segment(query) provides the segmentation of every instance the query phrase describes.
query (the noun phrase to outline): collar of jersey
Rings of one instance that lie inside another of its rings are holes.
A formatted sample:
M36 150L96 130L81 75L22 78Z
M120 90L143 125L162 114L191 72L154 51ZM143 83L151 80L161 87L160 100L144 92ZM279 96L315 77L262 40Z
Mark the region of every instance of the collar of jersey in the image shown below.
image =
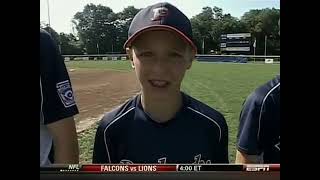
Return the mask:
M186 95L182 92L181 91L183 104L181 108L176 114L173 118L168 121L161 123L158 122L152 119L148 113L144 111L141 101L141 94L138 94L136 99L135 108L136 106L135 110L138 110L143 112L146 116L148 121L149 121L153 124L157 126L163 127L167 127L168 126L178 119L185 111L185 110L188 106L188 100L186 96Z

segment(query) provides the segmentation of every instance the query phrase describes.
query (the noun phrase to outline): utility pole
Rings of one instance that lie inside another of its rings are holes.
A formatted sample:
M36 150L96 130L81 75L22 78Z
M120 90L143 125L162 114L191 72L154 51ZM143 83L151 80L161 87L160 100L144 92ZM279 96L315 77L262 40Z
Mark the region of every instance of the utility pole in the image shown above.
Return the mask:
M47 0L48 16L48 23L49 27L51 27L50 20L50 6L49 8L50 4L49 6L49 0Z

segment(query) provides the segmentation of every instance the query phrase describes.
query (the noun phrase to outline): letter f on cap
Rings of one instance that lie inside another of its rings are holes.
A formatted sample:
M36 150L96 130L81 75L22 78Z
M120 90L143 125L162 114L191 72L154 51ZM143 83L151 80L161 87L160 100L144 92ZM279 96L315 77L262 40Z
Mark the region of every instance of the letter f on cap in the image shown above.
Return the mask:
M168 9L164 7L159 7L161 8L157 8L153 9L154 16L153 17L151 20L153 21L157 21L161 19L162 17L166 17L168 14Z

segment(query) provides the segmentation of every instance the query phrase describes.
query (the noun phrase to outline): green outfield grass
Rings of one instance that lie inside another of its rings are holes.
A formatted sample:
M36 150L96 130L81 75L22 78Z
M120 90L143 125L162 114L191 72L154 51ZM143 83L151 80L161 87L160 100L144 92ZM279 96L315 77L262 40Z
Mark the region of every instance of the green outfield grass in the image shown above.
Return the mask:
M256 64L250 63L244 64L220 63L194 62L192 68L187 73L183 82L182 90L188 94L214 108L222 113L226 119L229 129L229 154L230 162L233 163L235 159L235 147L239 116L241 110L242 104L245 99L255 88L273 78L275 75L280 73L280 64ZM132 71L131 67L128 61L80 61L76 62L66 62L67 66L71 68L88 68L111 69L125 71ZM81 155L80 159L82 163L86 163L91 162L92 150L94 136L95 126L94 127L83 132L79 135L80 151Z

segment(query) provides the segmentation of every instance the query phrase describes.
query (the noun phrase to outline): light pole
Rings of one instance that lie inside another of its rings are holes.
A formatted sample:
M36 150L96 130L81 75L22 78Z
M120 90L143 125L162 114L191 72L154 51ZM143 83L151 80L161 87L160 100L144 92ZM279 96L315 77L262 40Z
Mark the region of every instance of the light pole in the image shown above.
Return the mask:
M99 51L99 43L97 43L97 48L98 56L100 54Z
M204 38L203 36L202 43L202 54L204 54L204 50L205 46Z
M264 50L265 57L266 59L267 47L267 35L265 35L265 52Z
M112 43L112 54L114 50L113 49L113 40Z
M50 13L49 0L47 0L48 16L48 23L49 27L51 27L50 22Z
M86 48L86 53L89 54L89 50L91 50L90 46L91 42L90 39L87 39Z
M254 63L255 61L255 57L256 45L256 37L253 45L254 49Z

